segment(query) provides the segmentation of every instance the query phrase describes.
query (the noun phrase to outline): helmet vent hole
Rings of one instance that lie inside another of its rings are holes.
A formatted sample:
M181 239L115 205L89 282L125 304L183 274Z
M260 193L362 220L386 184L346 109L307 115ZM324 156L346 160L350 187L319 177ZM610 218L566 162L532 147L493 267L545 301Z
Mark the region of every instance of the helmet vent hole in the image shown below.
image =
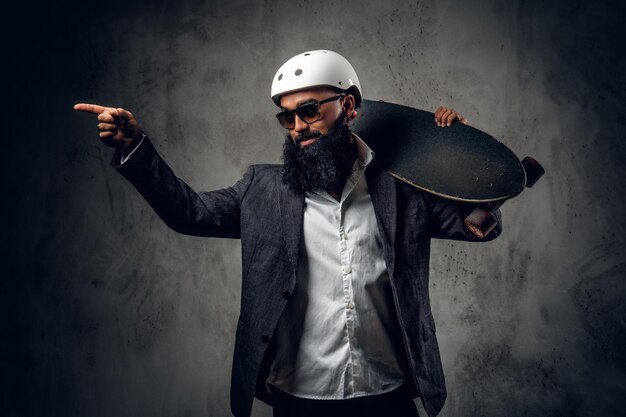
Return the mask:
M309 53L305 53L304 56L308 56L311 54Z
M278 77L279 82L281 79L282 81L283 75L283 74L280 74Z
M342 82L340 81L337 82L339 83L337 84L342 85Z
M295 71L295 75L297 76L301 75L303 71L301 70L303 69L298 69Z

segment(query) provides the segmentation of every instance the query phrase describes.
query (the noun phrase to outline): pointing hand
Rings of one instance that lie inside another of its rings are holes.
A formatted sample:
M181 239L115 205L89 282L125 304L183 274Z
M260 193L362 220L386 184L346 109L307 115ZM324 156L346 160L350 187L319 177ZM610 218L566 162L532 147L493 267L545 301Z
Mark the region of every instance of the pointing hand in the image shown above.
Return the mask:
M75 110L91 113L97 115L98 121L99 138L105 145L109 147L126 149L130 147L140 135L141 131L137 121L132 113L122 108L105 107L95 104L78 103L74 107Z

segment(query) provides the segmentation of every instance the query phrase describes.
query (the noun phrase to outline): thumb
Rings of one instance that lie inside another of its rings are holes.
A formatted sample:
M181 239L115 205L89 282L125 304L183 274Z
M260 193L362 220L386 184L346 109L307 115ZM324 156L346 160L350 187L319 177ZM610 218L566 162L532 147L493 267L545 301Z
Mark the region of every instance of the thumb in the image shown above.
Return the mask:
M134 118L134 117L131 112L128 111L122 108L119 108L115 109L118 115L117 117L119 117L126 120L130 120Z

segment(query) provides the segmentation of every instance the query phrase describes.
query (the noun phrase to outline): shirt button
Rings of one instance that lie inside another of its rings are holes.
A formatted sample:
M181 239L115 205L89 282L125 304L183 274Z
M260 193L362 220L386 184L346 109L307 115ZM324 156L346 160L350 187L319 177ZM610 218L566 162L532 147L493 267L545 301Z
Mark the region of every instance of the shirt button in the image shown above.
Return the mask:
M284 291L282 294L282 298L286 300L290 298L290 294L291 295L289 291Z
M262 335L261 338L262 343L266 344L269 343L270 339L271 338L267 335Z
M342 272L345 274L350 274L351 272L351 267L347 266L345 266L342 268Z

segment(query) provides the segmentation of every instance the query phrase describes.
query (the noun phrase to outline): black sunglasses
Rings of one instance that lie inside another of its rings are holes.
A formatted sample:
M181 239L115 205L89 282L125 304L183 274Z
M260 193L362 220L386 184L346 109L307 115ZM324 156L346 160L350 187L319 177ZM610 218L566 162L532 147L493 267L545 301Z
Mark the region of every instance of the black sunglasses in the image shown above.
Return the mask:
M313 101L302 104L293 110L284 110L276 114L277 119L284 128L291 129L295 127L295 115L308 124L314 123L319 120L321 116L320 111L320 105L329 102L337 100L345 96L345 93L319 101Z

